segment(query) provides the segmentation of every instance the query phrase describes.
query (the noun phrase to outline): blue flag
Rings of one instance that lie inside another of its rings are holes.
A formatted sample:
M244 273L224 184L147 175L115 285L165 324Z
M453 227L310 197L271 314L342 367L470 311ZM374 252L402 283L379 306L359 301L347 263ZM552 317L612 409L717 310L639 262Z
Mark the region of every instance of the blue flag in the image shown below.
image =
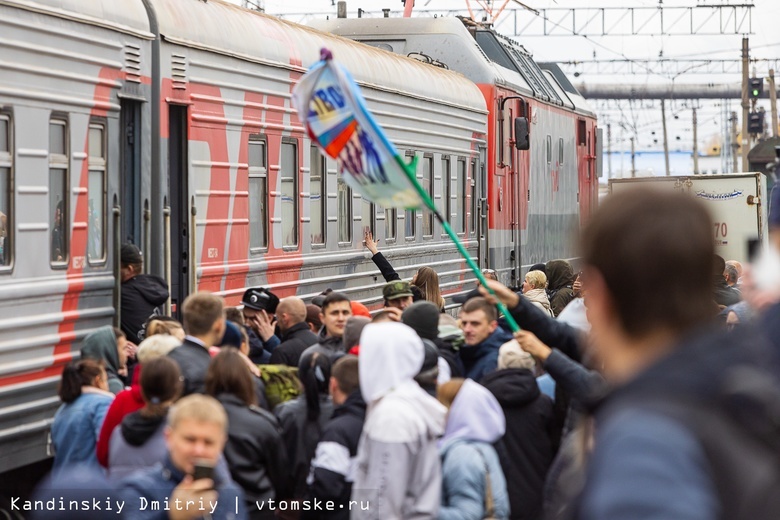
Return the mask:
M328 51L323 49L323 59L311 67L294 88L292 95L293 104L298 112L298 116L310 137L327 156L338 160L340 172L348 185L354 190L370 201L387 208L417 209L425 205L413 184L415 164L407 165L403 158L388 139L369 111L358 87L348 71L332 60Z

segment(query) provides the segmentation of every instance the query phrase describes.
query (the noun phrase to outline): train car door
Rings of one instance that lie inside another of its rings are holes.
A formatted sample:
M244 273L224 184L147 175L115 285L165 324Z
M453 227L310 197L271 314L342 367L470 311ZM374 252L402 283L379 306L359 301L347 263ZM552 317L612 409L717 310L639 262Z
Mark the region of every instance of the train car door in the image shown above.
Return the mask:
M472 175L477 177L476 184L476 191L479 197L477 230L478 236L479 249L478 256L480 269L484 269L490 267L489 250L488 203L488 190L486 169L487 159L485 147L479 146L479 157L478 162L474 163Z
M121 229L114 231L120 234L122 242L136 244L148 257L149 253L142 245L141 222L141 157L140 153L141 103L130 99L121 99L120 123L122 131L121 152L121 176L120 185L121 195L120 199L121 211ZM145 269L148 269L149 262L145 262Z
M190 211L188 183L188 135L187 130L188 106L169 105L169 153L170 213L171 289L171 312L173 316L180 317L180 306L190 291L189 282L191 273L190 250Z

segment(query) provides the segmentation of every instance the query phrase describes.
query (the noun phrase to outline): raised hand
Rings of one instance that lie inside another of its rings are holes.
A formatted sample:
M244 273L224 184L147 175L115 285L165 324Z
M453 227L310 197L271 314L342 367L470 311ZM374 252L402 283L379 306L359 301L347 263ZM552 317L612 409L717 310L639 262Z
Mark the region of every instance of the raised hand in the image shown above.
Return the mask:
M364 243L371 253L374 255L378 253L378 249L377 245L380 239L374 241L372 232L367 230L364 234Z

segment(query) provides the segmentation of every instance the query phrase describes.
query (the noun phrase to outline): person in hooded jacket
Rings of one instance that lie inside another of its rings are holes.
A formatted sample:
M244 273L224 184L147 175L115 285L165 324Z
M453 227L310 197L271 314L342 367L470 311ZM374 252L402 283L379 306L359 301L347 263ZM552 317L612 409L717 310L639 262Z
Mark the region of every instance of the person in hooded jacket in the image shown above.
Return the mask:
M440 401L449 408L444 435L439 442L443 473L441 501L438 520L480 520L487 518L499 520L508 518L510 509L506 480L496 451L492 445L504 435L506 427L504 413L495 397L485 388L472 380L454 379L439 387L437 394Z
M531 301L536 307L552 316L554 316L545 288L547 287L547 278L544 272L538 271L529 271L526 275L522 287L523 296Z
M145 362L140 379L141 393L145 404L143 408L124 417L119 428L114 429L109 442L108 470L110 478L121 479L139 470L147 469L166 457L167 451L164 432L168 410L181 393L182 385L180 378L181 374L176 362L166 356L161 356Z
M513 520L538 520L542 518L542 501L545 478L553 460L554 451L551 433L553 426L553 403L551 398L541 393L532 372L535 366L535 360L514 341L503 344L499 351L498 370L486 376L480 382L497 398L506 418L506 433L496 446L504 455L500 460L507 482L512 483L508 488L511 514L509 518Z
M255 502L266 502L283 495L288 476L288 459L278 422L273 415L257 406L253 378L238 350L231 347L223 347L210 365L206 378L206 393L216 398L224 408L228 417L228 439L224 449L224 455L234 481L243 489L249 518L258 519L271 519L275 516L269 508L261 510L255 506Z
M303 394L295 399L284 402L273 408L281 426L291 470L284 498L301 499L306 495L306 479L323 429L332 416L334 408L329 392L332 362L329 356L321 352L307 351L302 355L298 369L298 375L304 390Z
M352 507L350 519L398 519L402 518L433 519L438 517L441 499L441 465L435 440L444 433L446 408L422 389L413 379L423 366L424 352L422 341L412 328L400 323L387 322L368 324L363 331L360 342L359 376L361 393L367 405L367 413L359 445L351 499L361 505L368 503L370 507Z
M366 411L366 405L360 392L359 380L358 357L348 354L334 363L330 384L330 393L336 406L332 417L323 430L322 436L317 446L310 473L307 479L309 500L332 501L339 506L332 512L324 511L303 513L302 518L341 520L349 520L349 510L347 506L350 499L356 457Z
M487 374L494 371L497 367L498 351L501 345L512 339L511 334L498 326L496 306L489 303L482 297L470 298L462 307L459 316L465 339L465 344L459 349L459 355L464 367L466 377L478 381Z
M545 270L548 282L548 287L547 292L551 308L555 317L557 317L575 296L573 289L573 284L575 280L575 274L571 265L567 260L551 260L545 266Z
M140 381L142 366L146 363L158 357L167 355L170 351L179 346L181 342L175 337L165 334L156 334L144 340L138 348L137 357L139 363L134 372L133 381L131 386L117 394L107 412L100 431L96 448L98 461L102 467L109 467L109 443L115 429L127 415L137 411L146 406L142 395Z
M103 361L108 383L108 390L114 394L121 392L125 386L119 374L125 368L126 360L126 352L124 347L126 340L122 331L110 326L104 326L91 333L84 338L81 349L81 358Z
M121 249L120 256L121 290L121 329L126 335L129 341L136 345L140 344L145 337L144 325L151 316L164 314L163 306L168 299L169 295L166 282L159 276L147 274L142 274L143 266L143 258L139 249L131 244L124 244Z

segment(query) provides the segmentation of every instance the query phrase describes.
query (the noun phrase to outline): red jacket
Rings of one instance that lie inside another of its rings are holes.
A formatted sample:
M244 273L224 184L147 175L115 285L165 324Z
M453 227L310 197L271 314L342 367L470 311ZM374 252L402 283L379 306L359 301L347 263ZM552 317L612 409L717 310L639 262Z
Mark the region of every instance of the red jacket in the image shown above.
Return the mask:
M133 379L131 387L120 392L115 397L106 414L98 439L96 447L97 458L100 464L104 467L108 467L109 447L109 442L115 427L117 427L125 416L142 408L145 404L142 398L139 380L140 380L141 366L137 365L134 371Z

